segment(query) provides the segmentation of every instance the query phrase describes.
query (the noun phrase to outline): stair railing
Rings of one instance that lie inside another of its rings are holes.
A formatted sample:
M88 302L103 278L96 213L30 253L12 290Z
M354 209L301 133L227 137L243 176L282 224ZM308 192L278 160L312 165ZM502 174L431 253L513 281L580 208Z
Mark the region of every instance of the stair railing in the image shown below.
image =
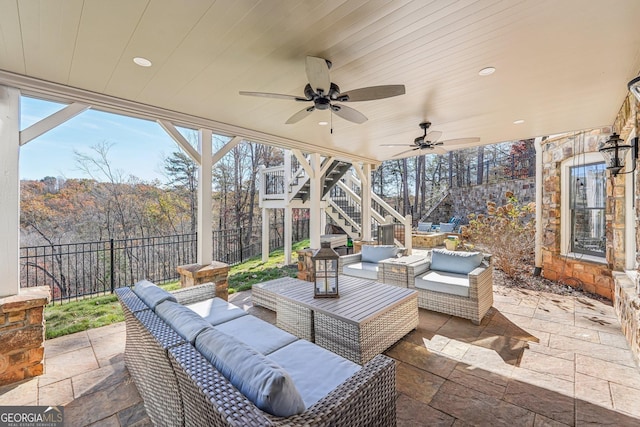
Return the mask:
M393 222L396 222L403 225L404 229L404 246L410 251L412 247L411 235L412 223L412 219L411 215L404 216L402 215L394 209L379 196L373 192L371 192L372 206L372 219L379 224L384 224L388 222L385 218L391 217ZM352 174L347 174L343 177L344 181L342 188L347 188L351 193L356 194L350 188L354 187L361 188L361 182ZM360 197L357 196L359 201L361 201Z

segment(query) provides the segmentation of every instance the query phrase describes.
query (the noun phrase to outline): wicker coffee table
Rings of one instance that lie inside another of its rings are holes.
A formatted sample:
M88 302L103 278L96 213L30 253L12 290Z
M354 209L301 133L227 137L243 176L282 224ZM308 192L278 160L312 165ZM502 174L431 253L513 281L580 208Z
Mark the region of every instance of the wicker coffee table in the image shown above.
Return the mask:
M276 301L275 310L277 314L277 326L301 338L306 339L359 364L365 363L388 348L409 332L417 327L418 319L417 293L412 290L342 275L339 279L339 298L313 298L313 283L291 278L276 279L259 285L258 298L253 304L265 306L264 301Z

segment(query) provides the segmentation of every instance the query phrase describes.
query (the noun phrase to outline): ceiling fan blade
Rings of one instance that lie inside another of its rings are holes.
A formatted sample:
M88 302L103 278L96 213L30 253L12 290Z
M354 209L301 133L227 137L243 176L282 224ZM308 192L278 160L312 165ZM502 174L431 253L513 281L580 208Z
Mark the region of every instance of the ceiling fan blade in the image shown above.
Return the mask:
M326 60L322 58L307 56L306 59L306 72L309 83L314 91L322 90L326 95L330 88L330 79L329 68Z
M354 123L361 124L367 121L367 117L358 111L350 107L342 105L335 104L332 106L332 110L335 114L344 119L350 121Z
M298 122L309 115L309 114L315 110L315 106L312 106L301 110L290 117L285 123L286 124L294 124Z
M243 91L239 91L239 95L251 96L271 98L287 100L308 101L304 98L291 95L271 93L257 92Z
M466 138L452 139L443 141L443 143L445 143L448 145L461 145L474 143L480 141L480 137L468 137L470 138Z
M414 147L414 145L412 144L381 144L378 146L385 147Z
M374 100L387 98L405 94L405 85L385 85L381 86L375 86L356 89L341 94L341 96L348 95L348 102L354 102Z
M398 157L409 152L414 151L419 149L419 147L415 147L417 148L413 148L409 150L404 151L393 156L391 157Z
M425 154L440 154L438 155L446 154L449 152L443 148L439 147L435 147L428 153Z
M426 140L432 143L436 142L442 136L442 132L440 131L430 131L432 132L428 132L426 136Z

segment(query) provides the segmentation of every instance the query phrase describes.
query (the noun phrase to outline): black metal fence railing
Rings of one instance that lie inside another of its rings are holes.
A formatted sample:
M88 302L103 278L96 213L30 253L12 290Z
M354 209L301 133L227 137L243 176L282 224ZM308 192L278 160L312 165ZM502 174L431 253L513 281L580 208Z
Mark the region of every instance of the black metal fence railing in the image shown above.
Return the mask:
M141 279L146 279L156 283L163 283L178 279L177 266L196 262L197 243L196 234L179 235L125 239L113 239L105 241L21 247L20 253L21 287L47 286L51 288L53 302L61 302L84 297L110 293L116 288L129 285ZM245 228L213 231L214 259L234 265L261 253L262 247L261 226L253 227L250 233ZM300 219L293 222L293 240L299 241L309 237L308 219ZM272 225L270 232L270 249L282 247L284 234L283 223Z
M141 279L146 279L159 283L176 279L176 266L194 262L196 255L196 234L191 234L127 239L113 239L106 241L90 242L24 247L20 248L21 287L50 286L53 300L58 301L111 292L118 287L129 285Z

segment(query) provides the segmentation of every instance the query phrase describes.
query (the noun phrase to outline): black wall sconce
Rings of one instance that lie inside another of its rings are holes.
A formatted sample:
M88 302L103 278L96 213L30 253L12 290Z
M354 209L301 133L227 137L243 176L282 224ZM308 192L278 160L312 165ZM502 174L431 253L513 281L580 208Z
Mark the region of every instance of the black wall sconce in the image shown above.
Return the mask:
M620 174L632 173L636 168L636 161L638 157L638 137L634 137L631 144L623 144L624 141L620 138L618 134L614 132L607 141L601 144L598 150L604 157L607 168L614 177ZM624 168L626 155L629 150L632 150L632 156L633 168L629 171L621 173L620 171Z
M631 173L635 171L638 157L638 131L637 110L636 113L635 122L636 136L632 139L631 144L623 144L623 141L615 131L608 140L600 145L598 150L602 153L608 170L610 170L612 175L625 174ZM640 103L640 75L628 83L628 89ZM631 150L631 157L633 164L633 168L629 171L621 173L620 171L624 168L626 155L629 150Z

